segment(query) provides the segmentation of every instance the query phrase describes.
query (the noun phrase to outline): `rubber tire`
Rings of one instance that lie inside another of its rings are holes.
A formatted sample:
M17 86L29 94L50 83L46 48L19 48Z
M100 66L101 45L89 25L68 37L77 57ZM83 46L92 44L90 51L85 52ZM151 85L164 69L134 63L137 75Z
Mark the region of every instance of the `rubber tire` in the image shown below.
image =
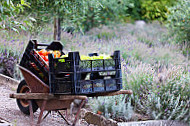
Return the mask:
M17 104L21 112L22 111L24 114L29 115L30 115L29 104L27 107L22 105L21 103L21 99L17 99L16 102L17 100ZM19 84L17 89L17 93L24 93L22 92L21 91L22 87L27 85L26 81L24 80L22 80ZM38 107L37 102L36 104L35 100L32 100L32 103L33 113L37 111Z

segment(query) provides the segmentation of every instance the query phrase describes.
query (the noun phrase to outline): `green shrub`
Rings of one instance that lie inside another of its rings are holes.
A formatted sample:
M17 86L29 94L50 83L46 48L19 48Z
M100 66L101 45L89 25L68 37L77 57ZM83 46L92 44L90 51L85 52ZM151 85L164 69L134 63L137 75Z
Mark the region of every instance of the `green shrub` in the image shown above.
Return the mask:
M188 0L181 0L177 5L169 9L170 13L168 16L168 21L167 25L170 31L170 36L174 37L174 39L175 43L180 44L182 46L186 45L186 48L189 48L190 46L190 1Z
M85 16L82 22L82 26L84 31L89 31L91 28L99 26L103 24L107 24L114 21L122 21L127 15L128 17L127 9L128 11L128 7L131 7L132 9L133 5L132 2L129 0L111 0L113 1L107 0L103 0L99 1L99 4L97 4L97 1L93 1L95 0L91 1L86 5L85 6Z
M148 20L159 20L161 21L166 20L167 16L166 15L168 12L167 6L165 5L167 5L167 1L163 0L158 1L150 0L145 0L144 2L143 0L141 7L142 5L142 15L143 19Z
M142 20L142 13L141 0L133 0L134 7L129 7L128 12L133 19L138 20Z
M133 113L133 112L132 108L130 104L130 99L127 103L126 100L126 94L125 96L119 95L120 96L104 97L99 97L96 99L90 99L90 104L92 108L92 109L96 114L98 111L107 118L117 119L121 119L126 121L126 120L130 119Z
M161 22L165 21L167 18L167 14L169 13L168 8L169 7L173 6L175 4L176 0L135 0L133 1L134 3L134 7L129 9L129 11L131 15L131 17L137 20L143 20L150 21L157 20Z

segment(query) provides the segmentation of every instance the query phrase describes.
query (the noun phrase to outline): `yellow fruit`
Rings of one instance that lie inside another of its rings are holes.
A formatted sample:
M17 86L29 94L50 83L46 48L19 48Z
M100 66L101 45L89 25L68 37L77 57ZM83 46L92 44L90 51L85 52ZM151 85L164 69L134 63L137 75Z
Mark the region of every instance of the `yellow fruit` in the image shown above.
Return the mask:
M59 58L64 58L68 57L68 54L64 55L63 55ZM65 59L59 59L59 62L65 62Z
M111 56L103 54L102 54L98 56L93 56L91 57L83 55L80 56L81 60L92 60L105 59L112 59Z
M68 54L64 55L63 55L59 58L63 58L68 57Z

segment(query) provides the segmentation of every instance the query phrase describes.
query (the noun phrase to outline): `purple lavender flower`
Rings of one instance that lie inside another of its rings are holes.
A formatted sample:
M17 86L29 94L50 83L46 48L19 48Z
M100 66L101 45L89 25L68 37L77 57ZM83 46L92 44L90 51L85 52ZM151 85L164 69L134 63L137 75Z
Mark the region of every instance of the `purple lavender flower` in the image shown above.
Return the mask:
M7 51L6 48L4 54L7 55Z
M167 109L166 107L165 112L167 112L168 108Z
M2 60L4 58L2 54L0 58Z
M14 60L14 56L13 58L11 55L10 60Z
M102 105L106 104L104 103L103 101Z

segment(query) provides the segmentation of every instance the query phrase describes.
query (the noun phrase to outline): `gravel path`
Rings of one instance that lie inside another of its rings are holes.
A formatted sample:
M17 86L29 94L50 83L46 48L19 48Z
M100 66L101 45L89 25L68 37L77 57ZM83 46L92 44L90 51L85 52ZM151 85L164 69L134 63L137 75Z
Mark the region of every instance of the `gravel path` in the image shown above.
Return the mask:
M19 109L16 102L16 99L13 99L9 98L9 94L11 93L15 93L16 92L12 90L12 88L6 85L0 84L0 117L8 121L14 125L19 126L29 126L30 124L30 120L29 116L24 115ZM46 119L43 122L42 120L41 126L58 126L62 125L66 126L67 125L64 120L60 117L59 116L56 112L52 112L52 113L48 115ZM87 126L88 124L83 120L79 120L77 125L80 126ZM35 114L34 112L34 119L35 123L37 122L37 118L39 114L39 108L38 110ZM72 122L74 118L74 115L71 115L68 117L71 122ZM44 114L45 115L46 111Z

